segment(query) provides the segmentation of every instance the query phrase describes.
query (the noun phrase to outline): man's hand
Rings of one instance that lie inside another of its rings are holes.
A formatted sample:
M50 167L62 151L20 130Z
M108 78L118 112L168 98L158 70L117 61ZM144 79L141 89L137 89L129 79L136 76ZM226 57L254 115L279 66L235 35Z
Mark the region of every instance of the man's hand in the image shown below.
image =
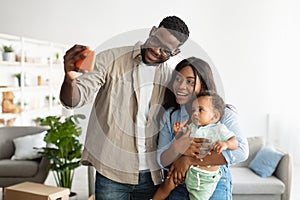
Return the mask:
M61 101L66 105L70 107L74 107L79 103L80 99L80 93L78 87L77 89L75 78L79 75L78 71L82 72L84 71L81 71L77 68L75 66L76 61L85 58L86 55L80 53L88 47L80 45L75 45L70 49L68 50L64 56L64 67L65 75L63 83L61 87L60 96Z
M76 61L80 60L86 57L86 55L81 53L84 50L88 48L87 46L79 45L74 45L73 47L68 50L64 56L64 64L65 78L69 78L70 80L74 80L78 74L79 70L79 69L75 67L75 65Z

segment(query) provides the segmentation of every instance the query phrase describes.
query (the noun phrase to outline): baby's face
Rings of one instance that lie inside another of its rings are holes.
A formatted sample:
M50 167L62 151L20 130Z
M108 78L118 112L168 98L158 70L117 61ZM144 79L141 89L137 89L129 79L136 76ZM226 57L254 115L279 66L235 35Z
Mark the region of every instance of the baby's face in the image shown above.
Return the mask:
M212 104L211 97L207 96L201 96L194 100L192 104L192 112L191 119L194 124L198 126L204 126L209 124L213 124L217 122L218 120L215 118L217 117L215 113L214 108Z

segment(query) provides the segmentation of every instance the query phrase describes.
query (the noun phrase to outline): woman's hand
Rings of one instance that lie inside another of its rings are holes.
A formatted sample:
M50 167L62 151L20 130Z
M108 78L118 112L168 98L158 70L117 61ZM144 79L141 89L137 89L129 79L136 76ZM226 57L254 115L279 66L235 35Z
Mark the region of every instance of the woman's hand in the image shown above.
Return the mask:
M186 120L182 122L176 122L173 124L174 136L177 138L181 136L178 136L178 133L182 131L183 131L183 130L186 125L188 121L188 120Z
M187 129L185 133L184 133L175 140L172 146L174 147L175 151L176 152L180 154L185 154L185 153L189 148L193 142L193 140L194 139L190 138L190 134L191 130L189 125L186 125Z
M213 143L211 143L211 139L205 138L194 138L193 140L194 146L198 148L198 153L196 157L194 158L197 158L201 160L203 158L207 155L209 155L212 153L210 152L212 149Z
M194 141L194 139L191 139L190 145L188 149L183 153L183 155L192 157L197 158L198 158L199 154L200 154L200 150L201 144Z
M176 186L180 183L184 182L185 178L185 175L191 164L190 164L191 162L190 161L191 157L185 156L181 156L180 158L173 162L173 163L169 169L168 175L167 178L172 178Z

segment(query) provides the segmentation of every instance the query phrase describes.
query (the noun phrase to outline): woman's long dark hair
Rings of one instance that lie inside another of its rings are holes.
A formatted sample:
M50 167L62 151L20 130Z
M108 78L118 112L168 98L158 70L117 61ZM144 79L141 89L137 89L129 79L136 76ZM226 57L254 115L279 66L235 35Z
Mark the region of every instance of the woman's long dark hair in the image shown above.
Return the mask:
M173 112L181 107L180 106L176 101L176 97L173 90L173 84L178 73L185 67L190 66L194 73L194 77L197 81L196 77L198 76L200 80L201 84L201 91L204 90L208 90L212 91L217 92L216 87L214 80L213 74L211 68L208 63L201 59L194 57L190 57L188 58L183 60L176 65L175 69L172 74L172 78L168 84L165 94L163 106L165 110L166 110L173 107L174 108L172 112Z
M217 92L212 71L208 63L201 59L194 57L190 57L188 58L183 60L176 65L175 69L172 74L172 77L166 88L163 105L163 109L160 110L158 114L158 121L163 122L165 121L164 116L165 111L170 108L174 108L173 109L170 114L170 119L168 120L172 121L172 113L180 108L180 106L176 101L176 97L173 90L173 84L175 80L178 73L184 68L188 66L192 68L194 75L194 79L196 80L197 76L199 77L201 84L201 91L206 90ZM193 101L193 97L192 99L187 103L191 103ZM158 136L157 140L160 137ZM196 93L195 96L196 98Z

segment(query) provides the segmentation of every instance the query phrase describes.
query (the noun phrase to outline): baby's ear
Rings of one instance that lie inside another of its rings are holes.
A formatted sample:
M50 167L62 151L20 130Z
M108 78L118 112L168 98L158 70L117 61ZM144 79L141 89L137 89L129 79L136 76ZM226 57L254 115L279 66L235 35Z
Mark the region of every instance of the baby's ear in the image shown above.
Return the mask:
M213 118L215 121L216 122L218 122L220 118L220 114L217 110L216 112L215 110Z

